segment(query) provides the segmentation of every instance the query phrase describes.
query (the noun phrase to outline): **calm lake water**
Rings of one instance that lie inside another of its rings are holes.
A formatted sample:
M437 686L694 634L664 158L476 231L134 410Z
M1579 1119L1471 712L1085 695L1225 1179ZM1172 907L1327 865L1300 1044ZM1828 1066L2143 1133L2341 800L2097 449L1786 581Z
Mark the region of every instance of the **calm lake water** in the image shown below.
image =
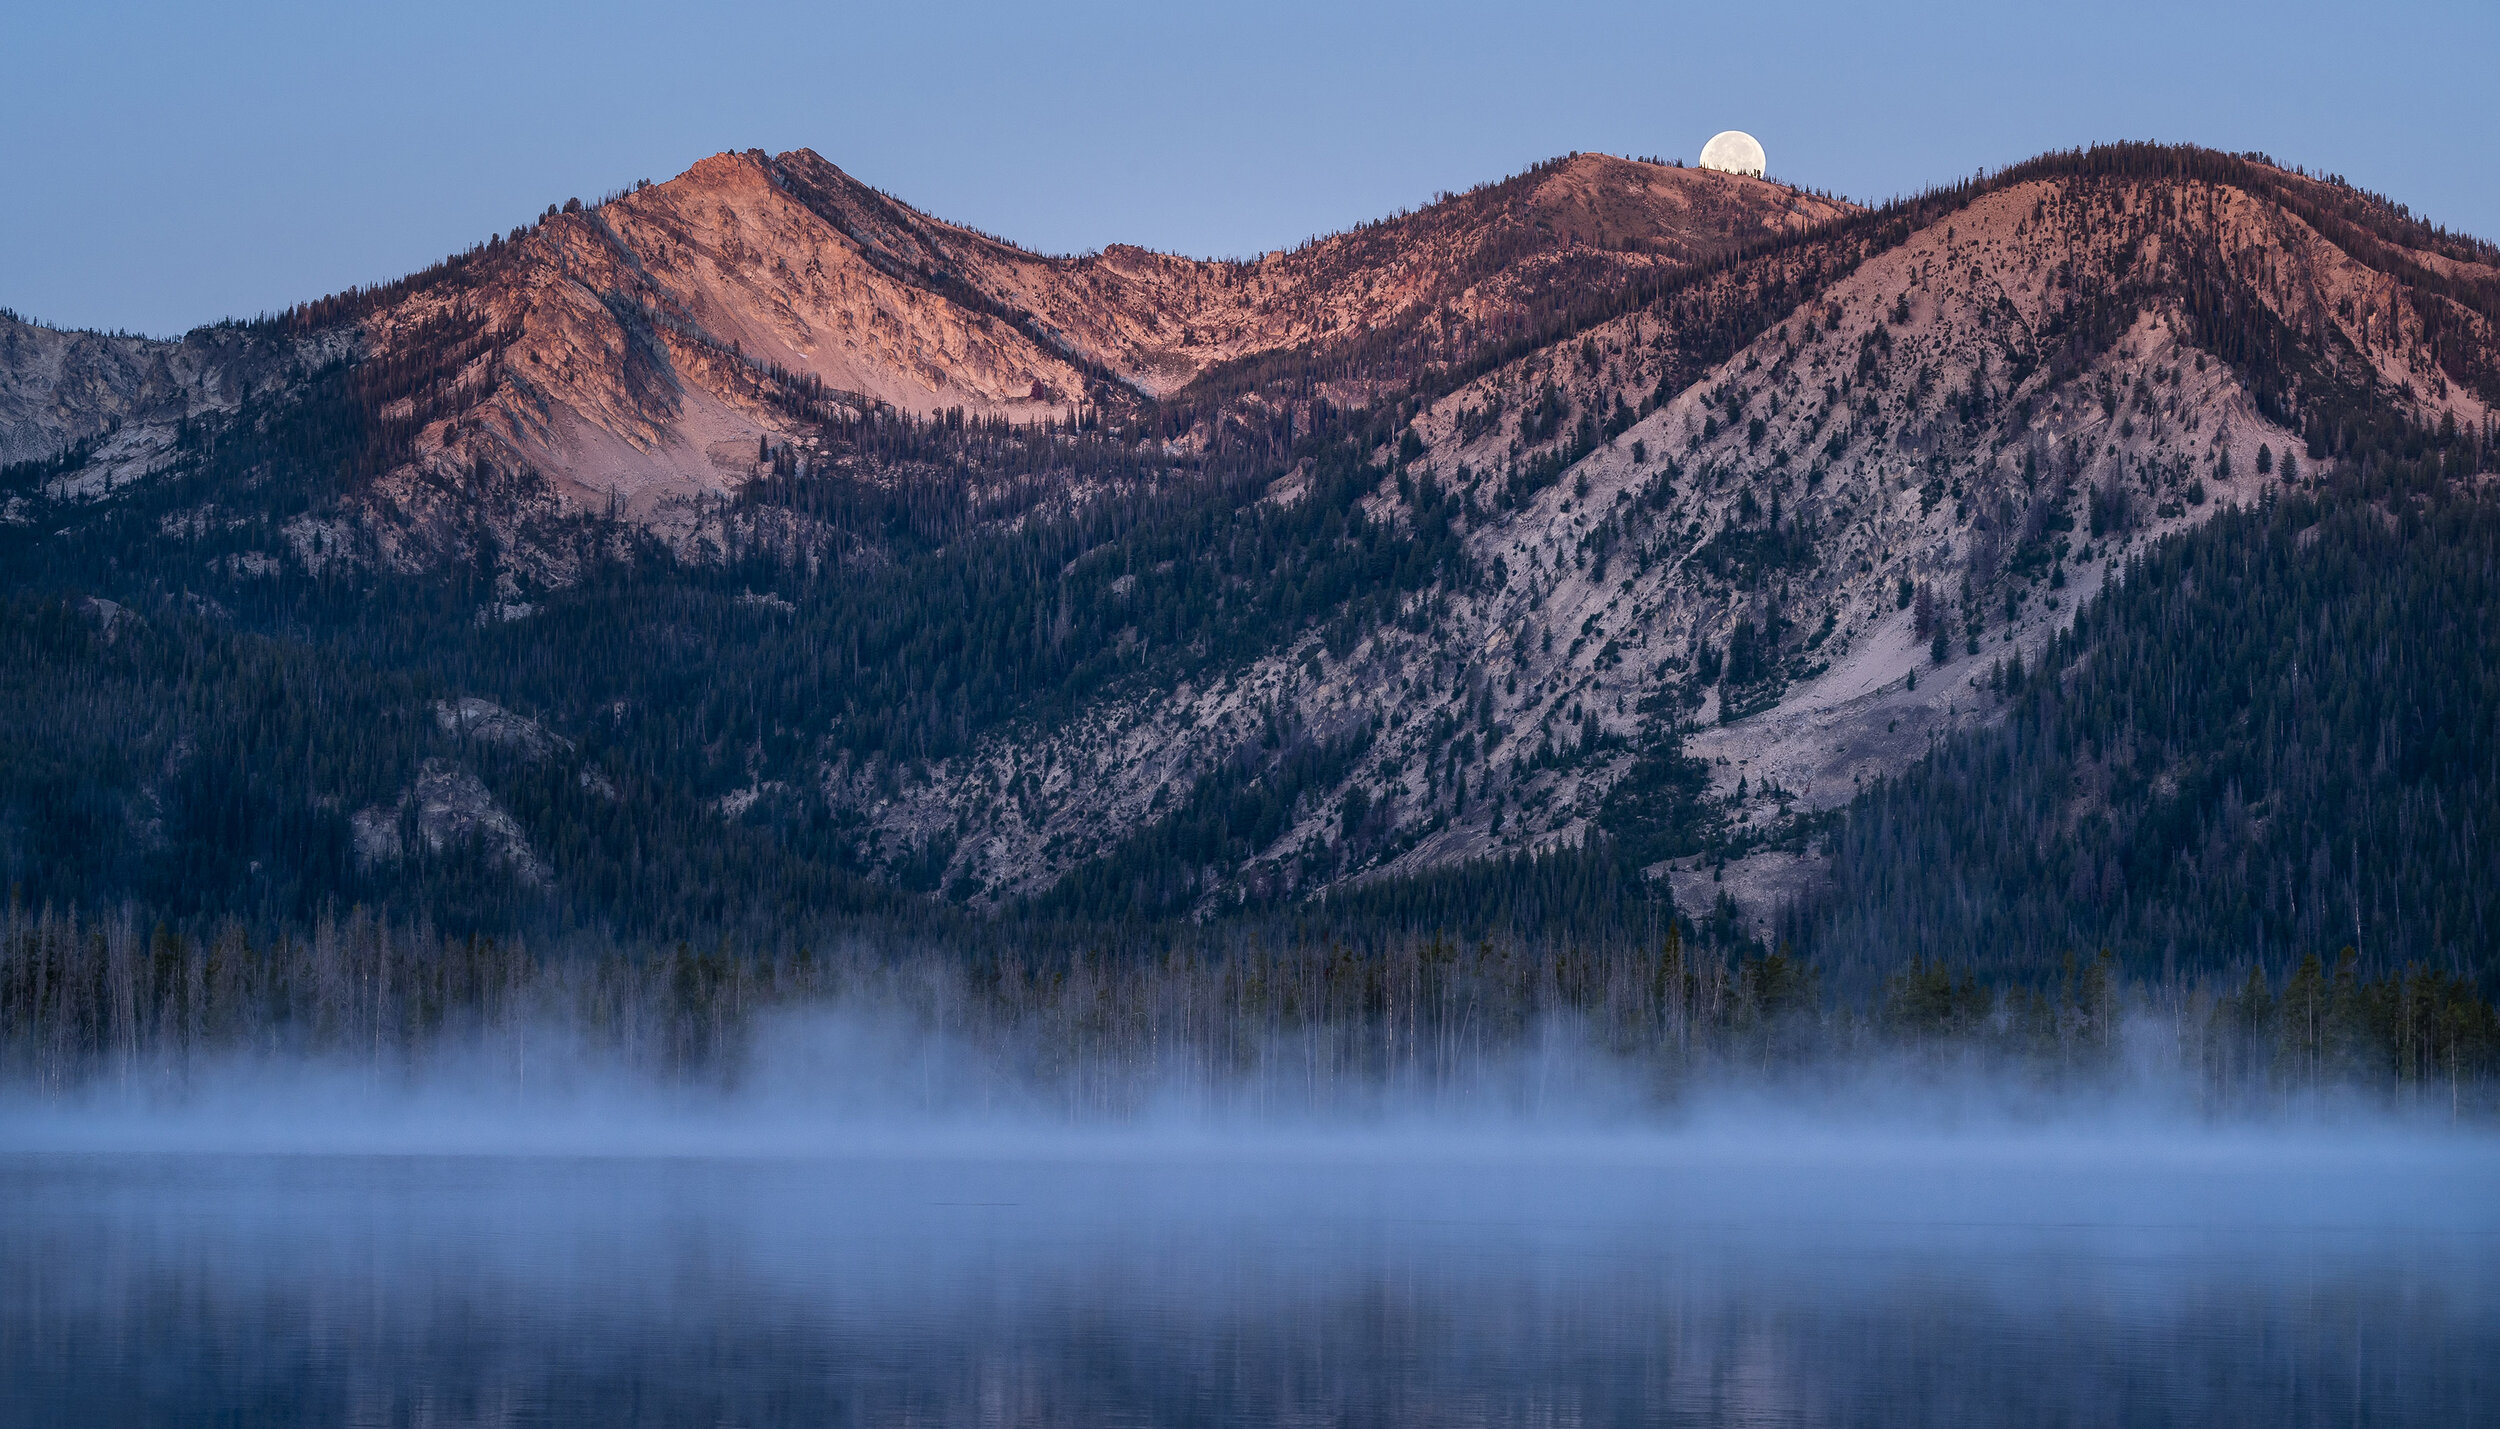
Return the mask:
M769 1158L19 1153L0 1157L0 1420L13 1425L1575 1425L2467 1425L2500 1423L2500 1160L2478 1143L2145 1142L2112 1134L2071 1141L1583 1142L1093 1142Z

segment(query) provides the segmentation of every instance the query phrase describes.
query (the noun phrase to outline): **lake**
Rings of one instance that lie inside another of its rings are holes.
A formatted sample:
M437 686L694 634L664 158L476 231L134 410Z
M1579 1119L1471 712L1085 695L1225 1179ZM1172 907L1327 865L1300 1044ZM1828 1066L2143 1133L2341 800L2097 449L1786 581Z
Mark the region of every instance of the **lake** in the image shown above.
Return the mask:
M2500 1163L2489 1143L2440 1135L2143 1133L2107 1127L2056 1136L1434 1132L879 1135L790 1155L23 1151L0 1159L0 1420L12 1425L2013 1425L2459 1425L2500 1422Z

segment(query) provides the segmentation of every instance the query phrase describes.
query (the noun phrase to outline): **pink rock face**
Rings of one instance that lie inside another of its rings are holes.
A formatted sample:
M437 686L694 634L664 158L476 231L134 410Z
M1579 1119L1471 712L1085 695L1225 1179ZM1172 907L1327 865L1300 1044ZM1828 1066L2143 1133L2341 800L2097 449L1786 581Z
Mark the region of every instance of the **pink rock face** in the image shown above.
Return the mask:
M1371 829L1356 878L1576 842L1633 764L1632 743L1658 712L1694 723L1686 744L1739 821L1834 806L1955 730L1998 717L1997 668L2031 662L2147 541L2324 474L2306 428L2317 414L2382 405L2429 426L2488 432L2500 392L2500 266L2489 246L2435 232L2345 187L2214 154L2121 173L2057 163L1872 215L1745 176L1579 154L1355 231L1244 262L1197 261L1126 247L1053 258L918 213L801 151L715 155L678 178L540 224L405 283L313 304L247 353L0 326L0 425L98 442L89 456L0 499L0 523L112 496L164 464L178 416L347 354L380 452L259 550L219 554L221 580L264 580L368 560L414 568L493 558L478 624L532 619L534 592L564 585L579 532L536 517L614 511L700 558L733 519L809 560L869 571L888 553L769 502L724 502L764 473L831 463L860 485L1023 480L972 464L892 459L855 438L866 413L1004 420L1010 447L1077 412L1153 418L1122 435L1149 483L1183 476L1217 430L1335 405L1398 404L1362 511L1392 535L1440 523L1482 579L1425 592L1350 646L1299 636L1210 678L1108 695L1048 726L1008 728L908 781L846 755L825 760L809 793L857 824L866 848L912 847L977 823L942 874L1000 900L1035 894L1137 827L1271 725L1371 732L1364 762L1299 802L1292 824L1228 886L1291 893L1301 852ZM491 812L448 775L355 817L359 852L376 860L427 829L500 837ZM1695 907L1724 892L1765 909L1804 862L1784 854L1751 867L1670 869ZM527 722L466 700L441 717L473 744L538 748ZM1032 475L1034 499L1065 511L1098 494L1058 468ZM758 775L715 804L728 817L796 790ZM1251 472L1278 506L1311 491L1309 468ZM215 503L163 516L169 535L226 528ZM2260 338L2291 356L2261 370L2228 350ZM751 592L741 618L789 613ZM1104 636L1129 652L1148 636L1111 625Z
M571 506L655 518L673 502L734 490L754 474L757 445L799 432L811 407L943 412L1034 421L1086 403L1170 396L1222 362L1305 344L1324 350L1391 335L1453 357L1527 331L1575 297L1709 257L1745 240L1839 216L1846 206L1753 181L1590 154L1575 156L1396 219L1246 263L1185 259L1121 245L1081 258L1046 257L913 211L804 151L714 155L678 177L581 212L556 215L435 282L369 308L361 324L373 353L424 373L395 412L418 425L408 462L382 493L402 506L423 507L427 473L536 472Z

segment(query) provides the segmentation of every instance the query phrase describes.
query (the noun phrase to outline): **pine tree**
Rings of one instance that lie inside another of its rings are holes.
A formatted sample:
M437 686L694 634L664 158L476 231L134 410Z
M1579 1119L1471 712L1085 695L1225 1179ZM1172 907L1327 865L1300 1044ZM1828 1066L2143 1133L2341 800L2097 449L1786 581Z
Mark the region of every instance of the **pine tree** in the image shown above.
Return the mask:
M2323 1078L2325 1041L2330 1013L2329 989L2322 959L2313 951L2303 955L2286 985L2278 1010L2279 1021L2278 1056L2291 1075L2315 1087Z

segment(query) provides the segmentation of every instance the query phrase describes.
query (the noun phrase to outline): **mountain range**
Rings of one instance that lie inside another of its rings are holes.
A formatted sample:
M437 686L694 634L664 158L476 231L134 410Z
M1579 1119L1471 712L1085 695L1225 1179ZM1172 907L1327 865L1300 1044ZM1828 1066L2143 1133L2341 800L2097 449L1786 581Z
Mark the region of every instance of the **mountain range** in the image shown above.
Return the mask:
M1244 915L1650 928L1671 908L1723 939L1789 939L1873 964L1948 951L2025 968L2104 943L2141 967L2279 958L2326 940L2493 971L2489 836L2500 786L2490 471L2500 463L2500 252L2330 177L2188 146L2118 145L2056 155L1872 209L1755 177L1582 153L1296 249L1211 261L1125 248L1053 257L918 212L807 151L726 153L591 204L571 201L419 275L165 341L0 324L0 549L8 563L10 697L0 717L0 871L34 899L143 900L173 916L297 917L344 900L400 906L451 925L595 927L643 937L856 914L1211 926Z

